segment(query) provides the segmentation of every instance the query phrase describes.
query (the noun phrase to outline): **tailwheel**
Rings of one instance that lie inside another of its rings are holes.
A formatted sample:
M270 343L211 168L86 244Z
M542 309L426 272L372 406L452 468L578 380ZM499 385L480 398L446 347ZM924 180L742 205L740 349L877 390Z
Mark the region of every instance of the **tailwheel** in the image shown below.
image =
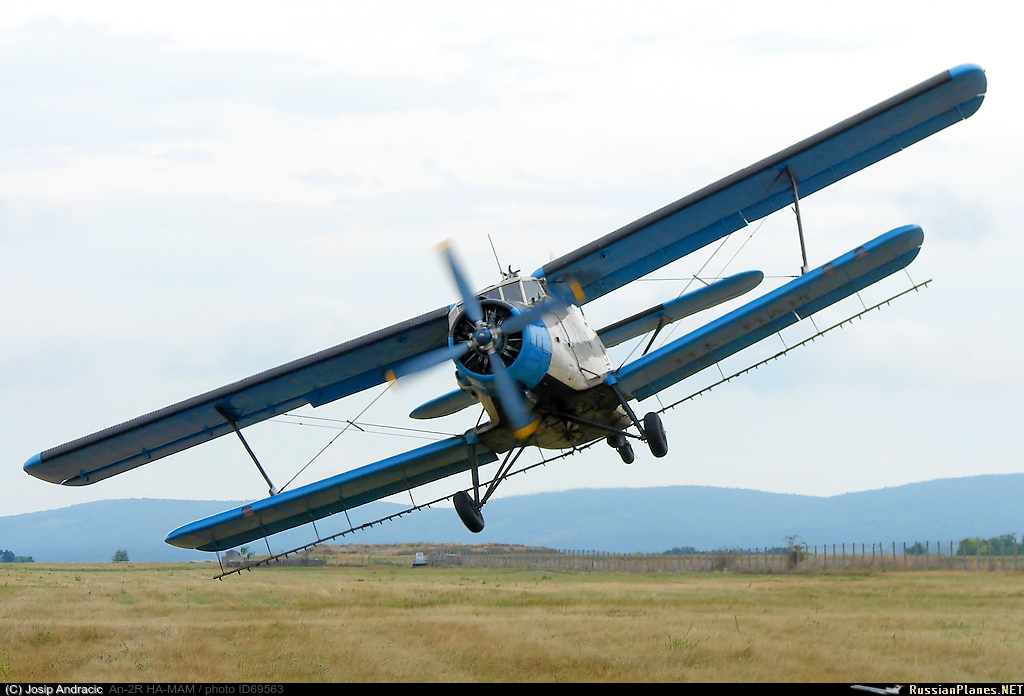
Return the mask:
M623 462L628 465L633 463L635 459L635 455L631 445L627 442L620 447L616 448Z
M606 441L609 446L617 450L628 444L626 437L620 433L612 433L607 436Z
M645 416L643 421L644 431L651 453L657 458L661 458L666 456L668 452L668 447L667 436L660 417L658 413L654 412L650 412Z
M609 446L616 450L619 454L623 462L628 465L635 461L635 456L632 448L625 435L618 433L614 433L607 436L606 440Z
M453 497L453 503L460 518L469 531L475 533L479 533L484 527L484 520L480 511L470 495L465 491L459 491Z

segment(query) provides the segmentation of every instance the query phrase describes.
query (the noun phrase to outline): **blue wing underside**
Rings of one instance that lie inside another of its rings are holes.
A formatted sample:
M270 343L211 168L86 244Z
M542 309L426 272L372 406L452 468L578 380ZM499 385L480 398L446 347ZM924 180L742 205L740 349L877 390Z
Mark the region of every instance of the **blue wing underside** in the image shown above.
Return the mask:
M256 539L349 510L369 502L468 470L470 466L467 436L461 436L434 443L372 464L186 525L170 533L166 542L179 547L211 551L225 550ZM477 446L477 463L483 465L495 461L498 456L486 448Z

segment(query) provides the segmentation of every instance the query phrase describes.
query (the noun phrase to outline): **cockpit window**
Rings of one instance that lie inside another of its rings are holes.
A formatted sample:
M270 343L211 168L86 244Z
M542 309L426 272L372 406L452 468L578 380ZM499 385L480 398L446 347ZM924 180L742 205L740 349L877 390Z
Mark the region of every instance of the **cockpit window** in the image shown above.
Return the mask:
M525 299L527 304L531 304L544 297L543 291L539 283L535 280L531 278L522 279L522 283Z
M517 281L501 286L501 288L504 295L505 302L522 304L523 300L522 293L519 282Z

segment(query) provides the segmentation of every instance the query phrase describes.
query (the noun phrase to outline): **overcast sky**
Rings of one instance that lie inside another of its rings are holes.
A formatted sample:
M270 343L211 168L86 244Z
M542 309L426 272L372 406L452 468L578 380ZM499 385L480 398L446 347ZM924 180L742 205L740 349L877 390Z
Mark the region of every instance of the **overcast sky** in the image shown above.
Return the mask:
M790 4L726 3L690 8L683 3L351 3L34 3L8 7L0 17L0 433L0 516L107 498L148 497L255 499L266 487L236 440L226 438L85 488L64 489L23 474L23 461L42 450L454 301L457 294L435 252L436 243L451 237L478 287L499 279L486 235L491 234L502 263L529 273L550 260L957 64L972 62L986 69L990 91L977 115L805 200L802 209L811 265L817 266L894 227L917 222L927 237L909 276L933 285L665 415L671 455L658 461L642 450L628 468L605 446L504 483L504 494L591 487L694 484L825 495L976 474L1021 472L1022 206L1024 67L1017 28L1000 3L975 2L949 13L933 3ZM801 262L793 215L785 209L768 218L731 262L755 226L739 231L703 271L707 276L759 268L771 277L795 274ZM278 486L301 469L337 431L270 421L246 432ZM428 423L408 420L411 408L454 387L450 364L402 384L362 416L367 421L459 433L475 422L476 411ZM314 481L426 442L351 431L344 434L292 484ZM585 307L596 328L679 294L685 280L634 283ZM352 419L380 392L377 388L304 414ZM652 275L682 279L708 262L709 248ZM782 346L776 339L725 362L728 375ZM714 369L660 395L667 405L719 377ZM865 302L879 301L910 286L903 273L863 293ZM817 320L820 327L861 310L853 297ZM684 322L673 338L714 318L736 303ZM468 485L468 475L431 487L438 496ZM801 323L783 335L790 344L812 331ZM786 281L767 279L759 294Z

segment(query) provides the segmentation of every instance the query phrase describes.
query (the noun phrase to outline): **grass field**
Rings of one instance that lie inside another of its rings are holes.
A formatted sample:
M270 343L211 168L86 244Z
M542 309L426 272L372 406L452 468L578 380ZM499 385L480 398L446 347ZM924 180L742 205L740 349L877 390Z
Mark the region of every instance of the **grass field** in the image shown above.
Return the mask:
M779 575L595 573L466 568L324 567L263 569L213 582L210 564L3 565L0 569L0 681L492 681L865 681L870 682L1021 681L1024 676L1024 572L951 572Z

